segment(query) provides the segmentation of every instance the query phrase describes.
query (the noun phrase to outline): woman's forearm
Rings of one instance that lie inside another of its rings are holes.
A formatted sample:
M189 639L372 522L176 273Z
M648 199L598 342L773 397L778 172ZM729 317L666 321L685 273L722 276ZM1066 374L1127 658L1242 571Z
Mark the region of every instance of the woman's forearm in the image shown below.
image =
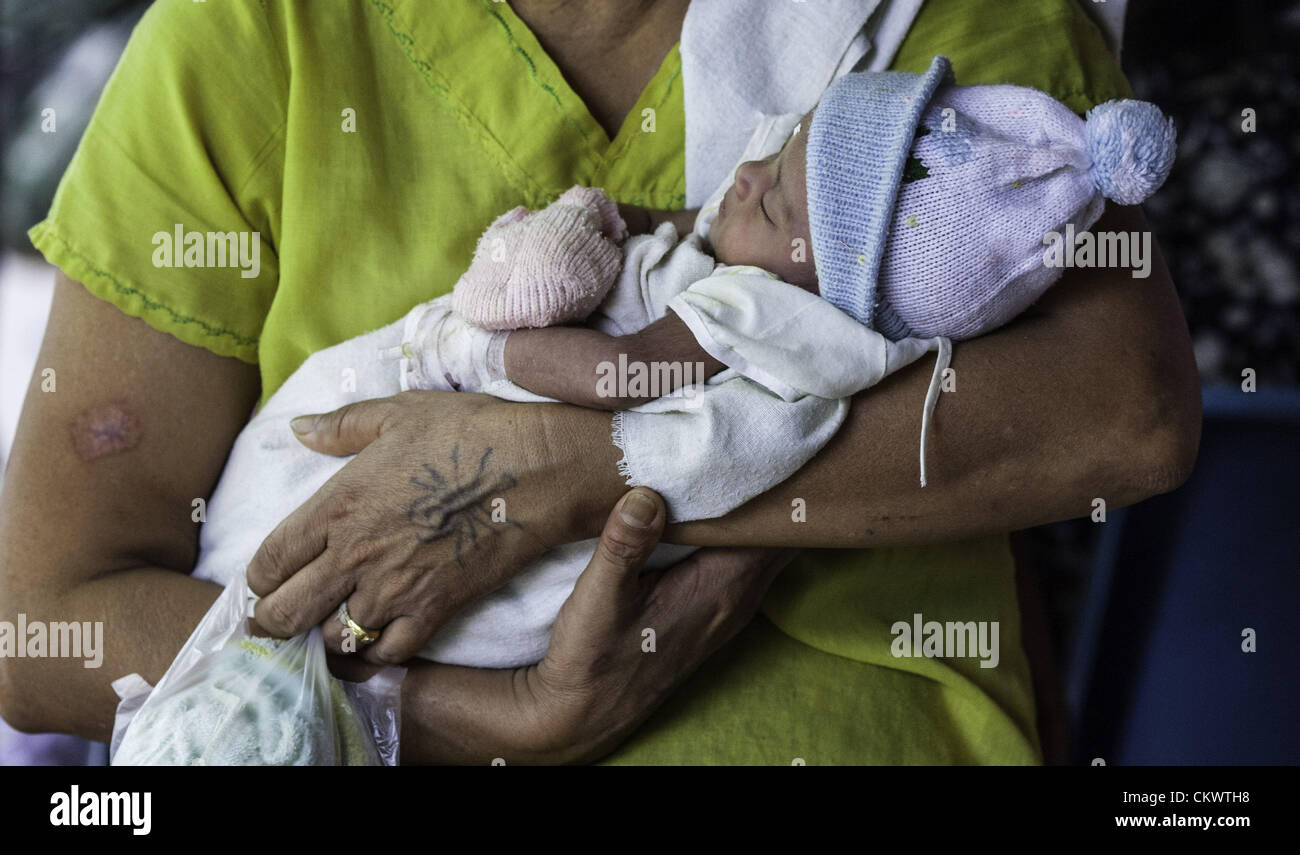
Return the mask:
M847 423L815 459L787 481L722 519L676 525L667 537L698 544L746 542L858 547L937 541L1010 530L1089 514L1097 498L1113 509L1174 488L1189 475L1199 440L1199 390L1185 322L1159 250L1149 279L1134 279L1124 270L1070 269L1033 312L993 335L959 344L954 355L955 390L939 396L928 454L929 486L918 485L918 451L921 411L931 368L924 359L855 398ZM1131 231L1147 228L1139 209L1110 210L1095 228ZM792 522L792 501L806 502L806 522Z
M0 499L0 620L88 622L103 633L98 667L84 668L82 658L0 658L0 706L7 721L22 729L72 732L102 740L110 734L117 699L109 683L134 671L152 682L159 678L220 589L175 570L192 568L197 549L197 509L216 481L229 447L257 396L256 368L191 347L125 314L61 274L57 278L51 313L37 366L58 366L57 391L43 391L39 372L30 385Z
M155 686L191 632L222 590L221 586L157 567L115 571L84 583L56 597L28 599L27 621L88 621L103 626L103 649L93 652L102 659L96 669L84 668L84 658L57 658L13 661L8 678L22 683L10 693L23 701L6 707L6 718L21 729L63 732L106 743L111 737L118 698L108 685L113 678L135 672ZM489 763L495 757L509 757L511 762L556 760L564 756L534 754L519 726L511 685L514 671L455 667L424 661L413 663L403 684L401 744L402 760L409 763ZM345 675L363 680L368 674Z
M511 764L530 761L553 762L568 759L553 753L544 756L527 744L529 733L528 705L517 682L527 676L524 669L494 669L454 666L420 659L407 662L401 692L400 762L405 765L451 764L488 765L498 757ZM353 655L329 655L331 671L341 679L362 682L374 675L380 667L366 662Z
M20 599L27 624L64 622L93 627L90 633L83 632L82 654L88 654L87 639L95 638L100 649L93 651L97 664L86 668L86 656L12 660L4 667L5 720L20 730L69 733L106 743L111 737L118 697L109 686L114 679L136 672L152 685L157 683L189 635L220 592L220 586L173 571L148 566L108 572L53 595L28 594Z
M90 623L94 650L82 643L82 657L0 657L0 713L11 726L34 732L66 732L101 741L110 739L118 699L110 683L133 672L155 685L222 588L187 575L197 556L199 513L257 396L257 368L182 343L90 294L84 287L59 273L49 322L37 366L58 366L58 392L43 392L39 370L29 391L0 498L0 621ZM447 741L424 744L419 733L473 733L470 723L446 700L426 710L420 699L437 695L428 676L413 679L403 724L415 734L407 752L429 761L440 760ZM95 444L106 433L117 438L112 444ZM119 419L99 426L105 412Z
M1190 472L1199 438L1199 393L1185 323L1164 264L1158 253L1149 279L1132 279L1126 271L1071 269L1030 314L992 335L958 345L953 361L956 389L940 395L928 451L929 486L918 486L920 417L932 366L923 359L855 397L847 423L813 460L785 482L721 518L670 525L664 540L699 545L866 547L949 540L1087 515L1100 498L1112 509L1176 487ZM1146 228L1139 210L1110 211L1096 227L1127 230Z
M528 669L494 669L463 667L420 660L410 664L402 688L401 764L443 764L488 765L498 760L509 764L556 763L576 761L579 745L549 738L544 727L537 727L526 684Z

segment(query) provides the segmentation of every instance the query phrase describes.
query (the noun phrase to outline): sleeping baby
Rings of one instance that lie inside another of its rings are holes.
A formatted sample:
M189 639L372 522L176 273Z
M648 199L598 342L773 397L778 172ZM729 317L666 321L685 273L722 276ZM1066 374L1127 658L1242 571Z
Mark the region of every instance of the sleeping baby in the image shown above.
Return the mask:
M667 220L649 234L625 235L655 226L644 210L620 208L596 188L573 187L542 211L516 208L498 218L480 238L472 263L452 293L422 304L386 327L315 353L279 388L239 435L208 509L195 576L227 584L243 572L264 538L348 461L304 449L289 428L291 418L409 389L476 391L515 401L558 401L613 410L611 429L629 485L646 485L663 495L672 521L718 517L787 479L819 451L845 420L851 396L932 350L939 354L923 408L919 476L926 485L926 439L953 341L978 336L1005 324L1033 303L1061 274L1043 255L1048 234L1090 228L1109 200L1135 205L1161 185L1173 161L1174 128L1151 103L1112 101L1094 108L1085 121L1043 92L1011 85L956 87L946 58L937 56L924 74L850 72L832 83L812 113L764 117L733 176L706 201L685 237ZM553 621L595 548L593 539L552 549L501 589L474 603L441 630L420 654L426 659L467 666L516 668L542 659ZM647 568L671 566L694 548L663 543ZM672 367L639 375L654 382L628 382L627 373L644 366Z

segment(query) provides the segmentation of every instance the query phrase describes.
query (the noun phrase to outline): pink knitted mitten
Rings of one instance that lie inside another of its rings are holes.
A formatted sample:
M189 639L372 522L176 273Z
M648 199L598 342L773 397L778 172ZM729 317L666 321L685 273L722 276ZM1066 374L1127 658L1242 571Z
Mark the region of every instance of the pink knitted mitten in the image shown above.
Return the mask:
M617 205L599 189L574 186L543 210L532 212L520 205L496 219L479 239L472 264L456 284L453 294L453 310L466 320L484 329L501 330L548 326L583 320L601 303L621 272L623 253L618 243L626 237L626 224L619 215Z

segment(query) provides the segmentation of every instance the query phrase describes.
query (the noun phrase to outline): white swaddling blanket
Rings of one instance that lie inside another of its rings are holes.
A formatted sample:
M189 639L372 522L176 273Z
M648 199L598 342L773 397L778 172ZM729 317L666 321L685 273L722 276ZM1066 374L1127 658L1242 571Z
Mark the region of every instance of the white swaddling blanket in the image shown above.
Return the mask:
M702 205L708 193L728 177L753 130L764 116L808 112L832 81L852 69L876 71L887 70L924 0L832 0L735 3L728 0L697 0L691 3L684 19L680 44L685 118L686 208Z
M664 494L673 520L718 517L798 470L836 431L847 415L849 400L802 393L810 378L793 374L780 381L780 360L733 324L738 314L727 311L726 283L701 287L697 299L679 294L703 263L693 256L738 162L767 156L781 146L799 117L814 105L824 86L866 57L872 69L888 65L921 0L845 0L825 8L808 4L759 3L738 17L734 4L694 2L683 25L682 48L687 120L688 206L702 186L717 188L704 202L695 233L668 252L670 229L628 242L629 258L619 285L606 303L606 332L626 333L614 319L628 318L628 306L645 306L647 322L661 316L668 301L681 296L676 309L699 335L708 330L723 362L747 357L746 365L775 386L770 391L728 368L690 395L667 396L615 416L614 434L625 455L621 468L631 484L648 484ZM268 401L239 436L208 507L194 576L226 584L242 573L265 537L351 459L318 455L299 444L288 425L290 418L401 392L398 366L374 355L402 347L404 318L385 327L311 355ZM594 549L595 541L582 541L554 549L499 590L475 603L447 624L420 654L426 659L482 667L510 667L539 661L549 641L551 624ZM864 387L924 353L926 343L877 344L857 351L869 363L849 362ZM663 543L646 569L672 565L694 549ZM512 401L546 400L508 383L484 391ZM752 64L800 70L784 79L747 74ZM719 64L729 45L745 43L744 61L731 70ZM853 386L852 374L818 380L822 391ZM793 39L781 8L789 4L803 14ZM736 25L743 18L750 34L739 42ZM709 75L716 75L721 85L705 94Z
M631 483L648 485L664 495L672 521L720 516L788 478L821 449L846 419L850 395L917 358L929 345L917 341L889 342L824 300L755 268L720 266L705 250L708 230L727 185L719 186L697 219L695 231L679 241L671 222L653 234L629 239L619 282L588 324L615 336L639 330L672 309L682 316L713 356L763 377L764 387L731 367L692 387L614 415L611 430L625 456L620 469ZM402 392L406 372L381 353L399 353L411 326L405 317L385 327L312 354L279 388L237 437L200 532L200 557L193 575L228 585L243 573L265 537L351 459L318 454L300 445L289 426L291 418ZM439 632L420 656L445 663L481 667L514 667L538 661L544 655L556 615L594 551L595 539L553 548L501 588L470 605ZM765 119L742 156L763 157L782 146L799 115ZM548 401L506 380L481 390L509 401ZM661 543L646 569L669 567L695 548ZM449 308L450 294L413 309L407 318L438 304ZM828 332L845 340L828 345Z
M293 416L329 411L352 402L403 392L397 360L380 358L381 353L401 350L407 325L404 320L315 353L282 385L237 437L200 531L200 556L193 575L228 585L242 573L266 536L352 458L323 455L301 446L288 425ZM845 418L849 402L804 396L792 403L727 369L684 394L660 398L636 409L663 414L650 417L684 439L671 463L672 484L665 476L663 494L676 519L718 516L790 476L826 443ZM545 652L554 619L595 549L595 539L551 549L506 585L470 605L437 634L420 656L437 661L479 667L513 667L538 661ZM638 455L639 438L623 446L640 476L659 486L654 464L663 459L657 437ZM658 295L650 305L664 306L669 281L629 262L623 278L631 291L639 279L653 282ZM646 569L667 567L689 554L694 548L664 544L657 548ZM548 401L505 380L482 390L506 400ZM652 247L674 231L668 223L662 233L636 240L638 248ZM680 255L699 252L682 241L673 252ZM432 302L449 309L450 294ZM411 473L418 473L420 461L412 460ZM640 421L633 436L642 437ZM655 270L672 266L655 262Z

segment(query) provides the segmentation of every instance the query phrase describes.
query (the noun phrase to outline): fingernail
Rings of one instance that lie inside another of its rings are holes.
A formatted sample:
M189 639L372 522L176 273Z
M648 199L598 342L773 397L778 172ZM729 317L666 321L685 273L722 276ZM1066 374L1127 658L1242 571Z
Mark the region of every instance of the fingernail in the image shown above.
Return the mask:
M620 515L624 522L636 528L647 528L654 519L657 513L657 508L655 504L650 498L640 491L632 491L624 500L620 509Z
M315 428L318 416L314 415L305 415L294 418L291 422L291 428L297 435L303 435L312 432Z

